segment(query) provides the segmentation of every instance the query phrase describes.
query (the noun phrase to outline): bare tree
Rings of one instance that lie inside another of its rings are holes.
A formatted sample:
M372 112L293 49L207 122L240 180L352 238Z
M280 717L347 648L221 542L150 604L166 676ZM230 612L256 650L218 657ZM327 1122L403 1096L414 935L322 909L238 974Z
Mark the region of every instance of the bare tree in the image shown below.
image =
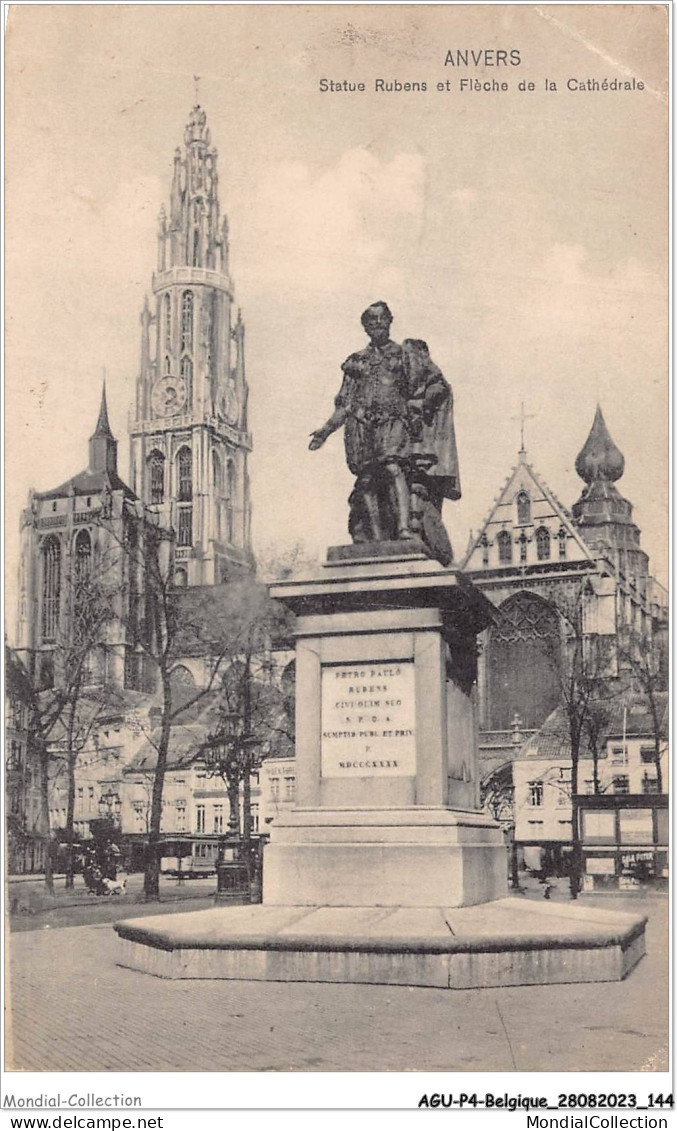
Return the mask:
M555 604L560 617L561 642L547 641L544 645L546 658L559 678L560 706L571 764L571 800L572 816L570 886L571 898L576 899L581 889L582 859L578 806L580 757L591 740L600 742L604 714L599 703L608 697L610 684L614 673L613 664L615 641L613 637L589 631L588 616L594 596L585 580L572 591L560 594Z
M144 515L131 522L121 546L126 558L129 595L125 620L128 645L144 657L147 687L159 697L157 725L147 737L157 754L154 769L143 893L148 900L158 899L161 860L162 802L171 744L172 728L192 708L224 687L222 675L237 659L250 673L238 685L247 689L237 706L241 729L250 727L257 706L258 684L251 679L255 660L265 649L267 619L258 612L268 598L266 588L249 577L221 586L179 588L174 585L174 536ZM172 678L173 669L185 657L199 658L206 676L199 687L179 695Z
M105 627L113 614L112 595L103 571L94 576L90 570L77 569L77 562L65 579L63 590L63 605L53 646L49 653L49 675L39 666L36 655L8 648L6 663L8 693L24 704L28 714L28 755L40 768L41 824L48 842L45 857L45 882L49 891L53 892L53 847L50 814L50 790L54 765L64 749L67 775L67 810L65 831L68 848L66 887L73 885L73 834L76 767L79 756L101 716L105 701L103 688L93 688L93 661L101 648Z
M289 613L268 596L267 586L251 578L230 587L227 597L229 612L226 635L220 642L224 663L214 722L200 752L207 765L222 776L226 784L230 809L229 834L242 839L242 854L251 881L251 842L252 834L251 779L264 757L282 738L292 741L287 690L275 678L275 646L286 643L289 632ZM242 795L242 819L240 823L240 791Z
M634 632L627 632L622 636L619 648L619 661L630 673L631 681L646 703L651 721L653 750L656 773L656 787L659 794L663 792L662 758L665 748L665 714L667 706L667 687L665 673L660 661L660 656L650 637Z

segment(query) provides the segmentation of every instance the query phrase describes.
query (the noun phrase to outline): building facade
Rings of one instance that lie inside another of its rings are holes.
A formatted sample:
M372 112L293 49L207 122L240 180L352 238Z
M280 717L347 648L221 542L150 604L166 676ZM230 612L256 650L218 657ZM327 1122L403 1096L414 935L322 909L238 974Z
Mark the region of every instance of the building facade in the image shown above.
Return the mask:
M566 617L580 616L582 634L607 641L611 677L623 678L622 641L632 634L660 654L667 632L667 594L649 572L648 556L641 550L639 529L632 519L632 505L622 497L614 484L624 470L624 458L610 436L599 406L587 439L577 459L576 468L584 483L583 492L570 511L563 505L528 460L524 448L476 537L472 541L462 568L497 607L496 622L482 637L478 679L481 766L485 782L494 774L508 771L525 738L535 733L561 700L561 658L567 635Z
M50 689L63 677L62 668L74 646L74 629L80 616L97 615L100 622L99 638L88 659L89 683L121 692L125 687L142 688L143 676L135 657L135 629L142 614L144 581L143 570L144 509L117 472L117 443L110 429L104 387L97 425L89 441L89 462L85 469L54 489L43 492L31 491L21 521L21 542L17 650L40 688ZM106 614L94 608L96 602L110 605Z
M668 758L667 693L658 693L658 711L655 716L643 700L621 695L603 706L604 722L593 743L586 733L579 755L576 812L582 845L584 887L624 886L616 881L633 876L633 869L647 872L647 878L662 879L667 876L667 830ZM572 759L566 717L559 707L521 748L513 764L515 838L529 867L564 871L572 837Z

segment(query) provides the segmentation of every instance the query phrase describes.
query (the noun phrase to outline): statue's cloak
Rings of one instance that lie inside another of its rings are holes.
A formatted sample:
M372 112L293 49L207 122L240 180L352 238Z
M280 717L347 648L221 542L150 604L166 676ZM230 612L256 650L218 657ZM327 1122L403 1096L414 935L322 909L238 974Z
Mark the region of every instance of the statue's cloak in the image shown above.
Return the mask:
M461 489L453 415L453 396L451 387L431 358L426 342L408 338L402 344L404 366L411 397L421 398L424 406L420 438L413 444L413 455L420 455L427 463L429 458L435 458L426 471L441 492L442 497L457 501L461 496Z

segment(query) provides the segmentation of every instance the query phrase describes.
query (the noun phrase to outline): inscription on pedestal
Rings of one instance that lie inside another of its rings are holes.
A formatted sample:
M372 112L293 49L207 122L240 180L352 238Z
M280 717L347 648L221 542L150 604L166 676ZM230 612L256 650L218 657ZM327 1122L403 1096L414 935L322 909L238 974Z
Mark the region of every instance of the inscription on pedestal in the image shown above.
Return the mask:
M321 681L321 773L323 777L415 776L416 770L415 739L415 690L413 661L386 662L328 665L323 667Z

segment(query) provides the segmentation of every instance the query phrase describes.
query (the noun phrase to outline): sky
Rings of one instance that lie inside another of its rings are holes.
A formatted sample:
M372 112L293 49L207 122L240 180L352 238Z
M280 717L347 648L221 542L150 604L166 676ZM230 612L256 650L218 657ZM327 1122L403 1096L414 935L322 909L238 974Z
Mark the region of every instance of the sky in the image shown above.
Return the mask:
M157 215L168 199L173 156L195 97L194 75L219 156L220 204L230 219L232 272L246 327L253 453L250 460L254 549L266 554L302 541L312 556L347 540L347 499L351 486L340 434L311 454L307 437L331 412L345 356L367 343L358 318L368 303L383 298L394 312L393 338L422 337L453 387L463 498L445 505L445 519L459 557L518 459L522 400L528 459L568 508L582 490L573 466L600 401L611 434L627 459L619 489L630 500L656 575L667 581L667 16L662 6L350 6L46 5L11 8L6 47L6 313L5 456L6 573L10 586L17 564L19 515L30 487L49 489L84 467L106 369L111 424L119 440L121 475L128 473L127 423L139 361L141 307L155 266ZM520 66L451 66L444 59L458 49L519 51ZM643 82L644 90L566 90L570 80ZM428 83L426 91L376 92L375 79ZM461 77L509 83L508 91L460 91ZM366 83L365 92L321 92L320 79Z

